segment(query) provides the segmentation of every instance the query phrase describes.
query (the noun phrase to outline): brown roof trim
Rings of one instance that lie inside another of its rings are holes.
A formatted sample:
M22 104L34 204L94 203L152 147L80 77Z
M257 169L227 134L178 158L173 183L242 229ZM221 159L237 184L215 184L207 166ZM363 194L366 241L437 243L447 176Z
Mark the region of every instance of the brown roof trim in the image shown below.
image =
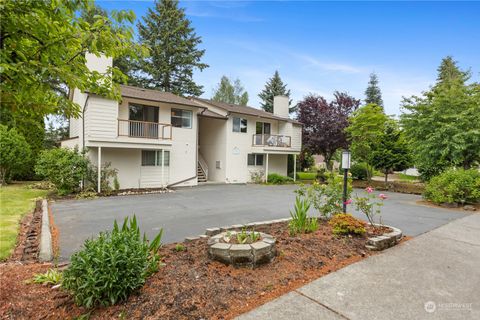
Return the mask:
M218 119L226 120L229 118L227 117L210 110L205 107L204 108L206 109L204 110L197 115L201 117L202 117Z
M197 100L206 104L212 105L212 106L220 108L226 111L230 114L232 113L241 114L262 118L283 121L291 122L292 123L301 125L300 122L289 118L285 118L277 116L271 113L266 112L262 110L247 106L244 106L224 103L222 102L218 102L202 98L192 97L191 100L193 101Z
M157 90L143 88L125 85L120 85L121 95L122 97L142 100L156 102L160 102L187 106L199 108L205 108L196 102L174 94L169 92L165 92Z

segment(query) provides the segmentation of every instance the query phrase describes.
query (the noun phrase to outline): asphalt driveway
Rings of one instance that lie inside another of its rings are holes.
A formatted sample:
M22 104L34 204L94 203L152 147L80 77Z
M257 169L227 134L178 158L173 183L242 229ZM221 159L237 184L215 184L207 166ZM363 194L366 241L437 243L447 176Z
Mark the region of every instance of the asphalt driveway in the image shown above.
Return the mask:
M151 238L163 227L163 243L181 241L186 237L204 233L205 228L289 217L289 211L293 206L296 186L291 185L279 186L247 185L205 185L196 187L176 190L174 193L110 197L87 200L71 200L59 201L52 204L53 216L59 231L60 260L66 260L80 248L85 239L95 236L101 231L112 229L114 219L121 221L127 216L136 215L142 231ZM418 196L395 193L386 193L389 197L382 210L383 222L401 228L406 235L415 236L431 230L466 215L462 212L419 205L416 201L422 199ZM353 213L359 217L365 218L357 213ZM354 211L350 206L349 211Z

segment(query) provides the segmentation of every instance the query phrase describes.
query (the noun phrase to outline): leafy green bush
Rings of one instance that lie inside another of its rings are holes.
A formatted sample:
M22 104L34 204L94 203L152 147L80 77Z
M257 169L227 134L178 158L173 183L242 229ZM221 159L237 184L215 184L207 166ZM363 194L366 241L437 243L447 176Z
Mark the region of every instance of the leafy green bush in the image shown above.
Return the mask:
M69 267L64 273L63 287L72 293L77 304L89 308L98 305L107 306L126 299L133 291L143 286L147 277L158 270L159 257L158 250L161 244L162 230L150 244L144 235L142 240L135 216L131 219L126 218L121 229L115 221L113 230L109 232L101 232L98 238L86 240L83 250L74 254L71 258L71 263Z
M295 201L294 212L290 211L291 219L289 224L290 234L295 235L299 233L307 233L316 231L318 228L318 223L317 219L312 217L308 217L308 211L311 205L310 201L307 199L303 199L299 196L297 196Z
M62 273L56 269L49 269L46 273L36 274L35 273L34 277L32 281L35 283L42 284L50 284L55 285L61 283L63 276L62 278Z
M356 234L360 235L365 234L366 231L365 226L365 222L362 221L354 217L350 214L345 214L336 214L330 219L329 223L332 227L332 232L337 235Z
M370 173L367 164L365 163L359 162L361 163L356 163L351 166L350 171L352 175L352 178L356 180L367 180L369 174L369 172L371 177L372 175L370 170Z
M426 184L424 196L427 199L435 203L475 203L480 201L480 172L475 169L466 170L462 169L450 169L433 178Z
M69 194L78 190L80 185L80 183L86 172L88 164L88 159L83 155L79 153L77 149L56 148L54 149L46 150L42 151L35 167L35 171L38 175L47 179L55 185L60 195Z
M297 179L302 180L315 180L317 176L317 173L313 172L298 172L297 175Z
M31 149L24 137L20 134L19 134L15 128L9 129L4 125L0 125L0 184L6 184L10 179L12 174L22 171L29 163L31 156Z
M343 198L343 177L334 173L327 173L326 175L327 179L326 184L322 184L315 182L308 186L303 185L295 191L298 195L307 197L314 207L323 217L328 218L342 210ZM347 185L347 199L349 198L352 190L351 181L349 177Z
M283 184L292 183L293 181L293 179L289 177L280 175L281 174L274 173L270 173L268 176L268 183L275 184Z

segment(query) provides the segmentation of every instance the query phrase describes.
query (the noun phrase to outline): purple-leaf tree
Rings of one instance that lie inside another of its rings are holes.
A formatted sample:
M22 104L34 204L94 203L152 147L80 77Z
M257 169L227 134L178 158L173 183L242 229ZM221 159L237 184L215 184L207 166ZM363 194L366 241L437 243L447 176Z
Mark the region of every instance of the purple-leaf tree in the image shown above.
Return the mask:
M323 156L326 165L329 170L332 170L332 159L336 151L340 148L346 148L348 145L345 129L348 125L348 118L352 112L356 110L360 105L360 101L350 96L346 93L336 91L334 94L334 100L329 102L323 97L317 95L311 94L307 96L301 101L297 105L298 120L303 123L303 142L304 148L313 154L319 154Z

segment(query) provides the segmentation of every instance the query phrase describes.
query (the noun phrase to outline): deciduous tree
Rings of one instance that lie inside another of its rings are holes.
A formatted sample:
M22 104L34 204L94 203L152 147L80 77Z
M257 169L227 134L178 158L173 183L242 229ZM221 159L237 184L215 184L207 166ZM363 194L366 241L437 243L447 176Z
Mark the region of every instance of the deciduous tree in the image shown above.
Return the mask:
M30 147L23 136L19 134L15 128L8 129L8 127L0 124L0 184L4 184L8 182L12 174L19 170L21 170L29 163L31 154Z
M345 93L335 92L334 95L335 99L330 103L323 97L311 94L305 97L297 106L298 120L303 123L303 144L307 150L313 154L320 154L324 157L327 168L332 170L332 159L337 149L344 148L348 146L347 138L344 130L348 125L348 118L351 113L358 108L361 102Z
M232 104L242 105L246 106L248 103L248 94L245 90L239 79L234 80L233 83L227 76L222 76L221 80L216 89L214 89L212 100Z
M438 68L438 75L436 84L421 96L414 96L404 99L403 104L404 112L401 117L401 122L411 143L416 164L425 180L450 167L461 167L468 169L480 162L480 83L466 84L470 77L469 72L462 71L451 57L446 57Z
M371 179L370 173L373 166L373 152L378 148L385 131L385 125L388 119L380 106L373 104L368 104L355 111L349 120L349 125L346 130L351 144L352 157L355 161L364 162L370 167L367 171L368 175L367 179L370 181Z
M112 13L110 18L97 15L93 23L87 21L77 13L89 10L93 2L88 0L65 1L59 0L40 1L34 0L25 0L21 1L1 1L0 8L2 13L0 37L1 101L2 110L9 109L16 113L44 115L51 114L63 114L68 117L79 115L80 107L67 97L68 88L75 88L100 94L113 98L119 98L118 88L112 84L112 75L122 80L122 74L118 68L110 68L105 75L89 70L85 64L85 53L102 54L115 58L127 54L134 54L132 41L133 32L127 23L133 23L134 17L133 12L120 11Z

